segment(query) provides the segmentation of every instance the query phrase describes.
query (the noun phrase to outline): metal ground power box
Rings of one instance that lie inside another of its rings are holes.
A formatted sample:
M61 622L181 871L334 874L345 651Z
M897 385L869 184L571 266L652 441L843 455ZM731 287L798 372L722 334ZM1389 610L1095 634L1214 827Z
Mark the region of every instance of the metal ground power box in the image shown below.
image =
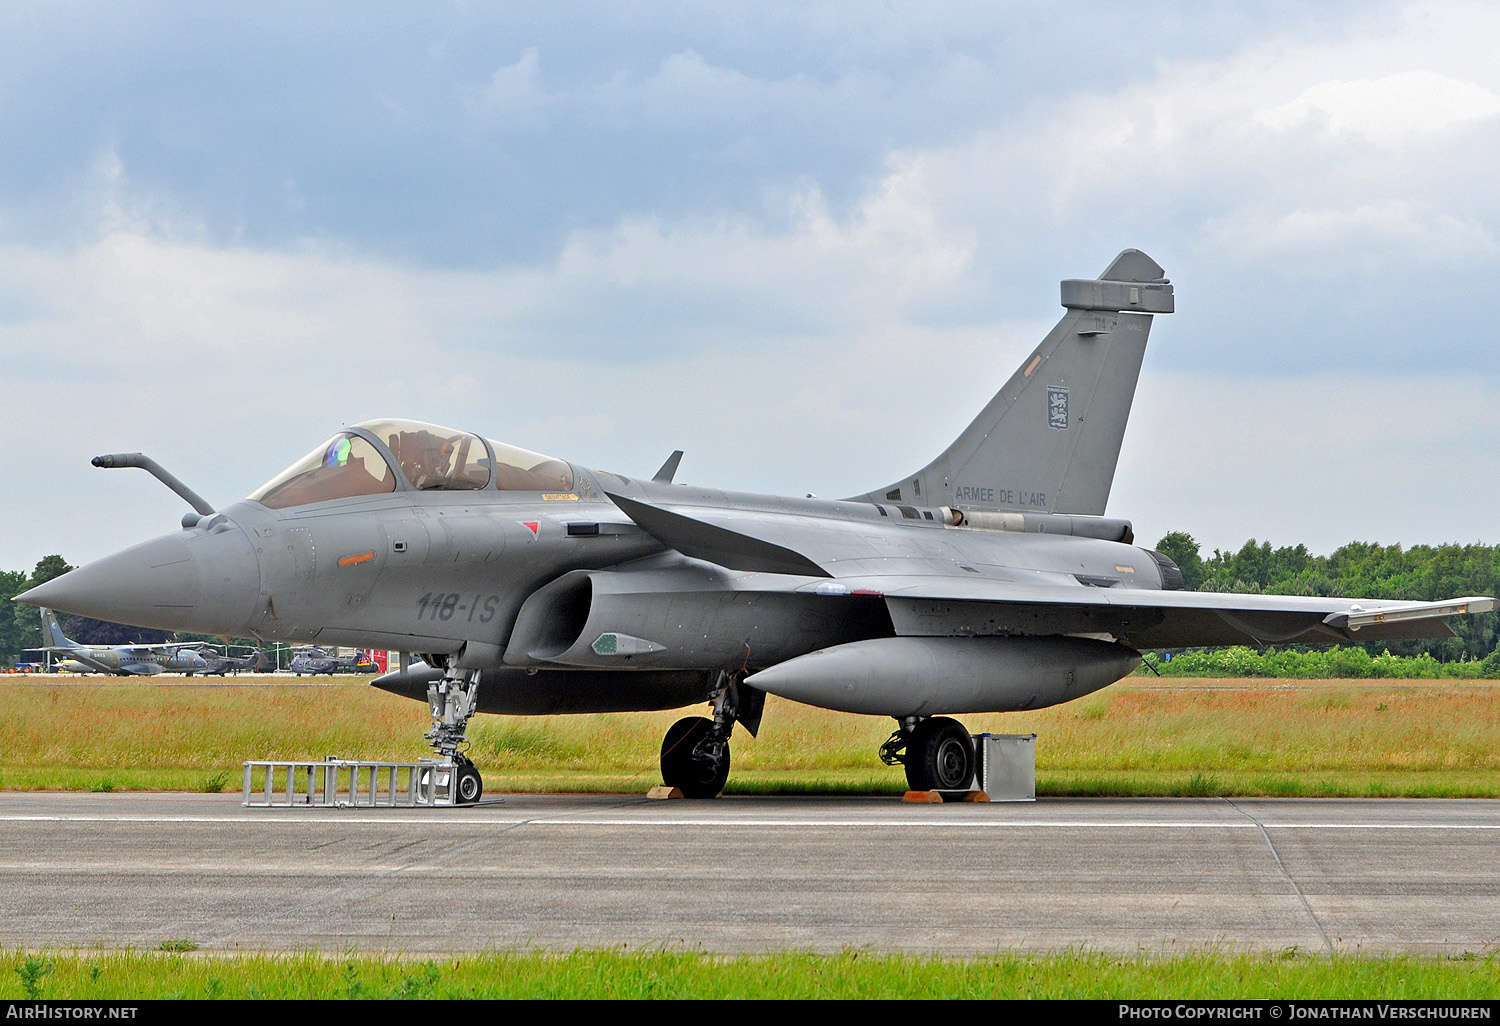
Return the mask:
M1035 801L1035 746L1036 734L1016 735L985 734L972 735L977 761L974 788L985 792L992 802L1015 801Z

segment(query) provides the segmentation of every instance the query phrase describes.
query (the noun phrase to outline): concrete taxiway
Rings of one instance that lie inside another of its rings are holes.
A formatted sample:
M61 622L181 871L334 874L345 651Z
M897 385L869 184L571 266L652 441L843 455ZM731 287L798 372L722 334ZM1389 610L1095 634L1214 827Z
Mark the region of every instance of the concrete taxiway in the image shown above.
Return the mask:
M1500 800L1049 799L1032 804L912 806L893 798L730 798L707 802L656 802L629 796L514 796L468 809L248 809L228 795L0 793L0 946L159 946L163 941L189 939L203 949L442 952L524 947L664 946L727 952L854 947L953 954L1070 947L1128 952L1202 949L1449 953L1493 951L1500 938Z

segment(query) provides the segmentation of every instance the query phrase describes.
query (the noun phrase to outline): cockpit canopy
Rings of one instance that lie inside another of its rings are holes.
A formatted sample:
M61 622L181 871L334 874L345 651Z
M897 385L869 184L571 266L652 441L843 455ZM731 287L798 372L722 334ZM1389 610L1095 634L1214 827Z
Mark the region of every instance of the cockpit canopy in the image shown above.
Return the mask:
M555 493L570 492L575 484L572 468L565 462L530 451L428 423L405 420L368 421L336 435L248 496L274 510L341 498L388 493L400 490L468 490L495 489Z

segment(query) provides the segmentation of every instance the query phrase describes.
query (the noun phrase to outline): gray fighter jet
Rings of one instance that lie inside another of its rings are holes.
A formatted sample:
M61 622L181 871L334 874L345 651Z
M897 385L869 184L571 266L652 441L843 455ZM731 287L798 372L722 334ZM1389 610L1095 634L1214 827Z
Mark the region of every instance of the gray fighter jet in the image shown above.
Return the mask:
M1130 522L1103 516L1153 316L1173 311L1173 287L1147 255L1127 249L1097 279L1062 282L1063 317L958 439L922 469L849 500L783 497L674 485L678 452L649 480L598 471L461 431L401 419L369 422L341 431L253 493L219 511L140 453L95 458L95 465L145 467L194 506L178 531L70 572L20 596L21 600L112 620L186 631L390 649L421 655L373 684L430 704L433 748L459 763L459 799L478 799L480 775L463 755L467 722L477 712L524 714L667 709L707 701L713 716L682 718L666 734L660 763L664 781L697 798L718 795L730 769L729 737L736 722L756 734L766 693L831 709L893 717L897 727L879 755L903 766L912 789L966 789L974 773L974 750L967 730L945 715L1040 708L1084 696L1132 672L1143 649L1242 644L1352 642L1452 635L1442 618L1493 609L1490 597L1427 603L1187 592L1170 558L1134 544Z

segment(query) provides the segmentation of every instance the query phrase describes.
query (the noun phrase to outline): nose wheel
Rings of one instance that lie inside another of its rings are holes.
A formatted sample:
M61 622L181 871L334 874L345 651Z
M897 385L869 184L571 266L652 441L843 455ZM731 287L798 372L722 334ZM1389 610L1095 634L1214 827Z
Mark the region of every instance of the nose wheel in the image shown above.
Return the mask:
M945 717L932 717L920 721L909 729L898 731L881 751L884 760L888 749L893 760L904 763L909 788L914 791L956 791L969 789L975 775L976 759L973 744L967 729L959 722ZM897 754L902 747L897 741L905 734L904 753Z
M467 758L459 756L456 771L455 789L456 805L473 805L479 801L483 793L482 777L478 770Z

